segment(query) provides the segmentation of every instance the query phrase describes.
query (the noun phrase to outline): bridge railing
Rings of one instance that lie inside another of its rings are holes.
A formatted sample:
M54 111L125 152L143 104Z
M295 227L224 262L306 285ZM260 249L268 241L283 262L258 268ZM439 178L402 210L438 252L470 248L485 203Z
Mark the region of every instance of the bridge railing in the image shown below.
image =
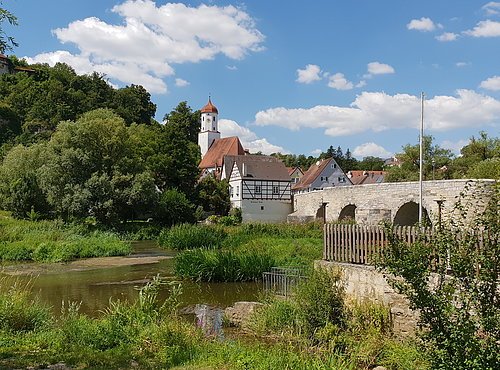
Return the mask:
M373 225L337 224L324 224L324 242L323 259L329 261L363 264L372 264L373 259L387 244L389 239L385 228L381 226ZM433 232L431 228L423 228L412 226L395 226L392 231L399 239L408 243L413 244L422 233L430 236Z

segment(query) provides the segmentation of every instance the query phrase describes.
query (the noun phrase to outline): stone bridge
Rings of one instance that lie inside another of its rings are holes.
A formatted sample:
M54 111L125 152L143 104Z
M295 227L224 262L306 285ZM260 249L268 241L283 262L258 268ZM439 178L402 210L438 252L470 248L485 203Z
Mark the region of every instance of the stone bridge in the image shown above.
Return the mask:
M360 224L377 224L383 221L389 221L398 225L412 225L418 222L419 194L419 182L405 182L403 183L388 183L335 187L294 195L293 205L294 212L288 216L288 222L303 222L318 219L323 219L327 222L331 222L351 219ZM433 224L439 222L440 217L444 221L452 217L456 211L455 206L462 193L462 203L466 203L466 209L476 211L483 207L496 180L441 180L437 181L423 181L423 213L425 218Z

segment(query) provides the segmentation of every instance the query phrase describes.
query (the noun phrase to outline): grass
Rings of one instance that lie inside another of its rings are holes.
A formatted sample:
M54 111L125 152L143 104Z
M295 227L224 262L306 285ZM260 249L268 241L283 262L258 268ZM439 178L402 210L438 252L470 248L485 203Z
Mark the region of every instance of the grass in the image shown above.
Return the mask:
M268 300L264 309L256 313L253 336L233 337L222 341L203 336L201 330L177 315L181 286L157 277L139 290L137 300L133 302L112 301L99 318L92 318L79 313L79 303L66 303L61 316L54 318L49 309L29 294L29 286L9 285L4 279L0 281L0 368L43 368L61 362L75 368L119 369L136 367L142 369L172 368L188 370L201 369L368 369L380 364L390 370L403 369L427 369L425 357L413 342L400 342L391 337L387 319L388 313L385 307L364 305L342 306L346 316L341 326L329 319L318 324L313 331L303 330L306 309L296 300ZM320 300L330 297L326 290L333 280L321 277L307 289L316 292ZM168 299L162 302L157 299L161 286L169 289ZM18 316L21 307L31 308Z
M62 262L82 258L126 255L130 253L131 247L129 243L122 241L115 233L100 231L86 231L81 227L65 224L61 221L38 221L16 220L12 218L6 212L0 212L0 261L27 261L50 262Z
M219 225L179 225L162 231L159 240L160 245L167 248L175 249L180 251L175 260L175 272L180 277L200 281L253 281L261 279L263 272L268 271L274 266L298 267L305 270L311 270L313 261L321 258L322 250L322 229L320 223L306 224L245 224L238 226L223 227Z

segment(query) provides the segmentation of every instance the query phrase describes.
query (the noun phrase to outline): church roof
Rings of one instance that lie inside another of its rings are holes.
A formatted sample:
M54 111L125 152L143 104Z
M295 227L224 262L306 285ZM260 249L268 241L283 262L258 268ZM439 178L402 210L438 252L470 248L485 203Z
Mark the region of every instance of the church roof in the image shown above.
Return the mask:
M210 98L209 97L208 103L201 109L201 113L218 113L218 112L217 108L213 105Z
M234 136L233 137L229 137L215 140L212 144L203 158L198 167L202 169L209 168L222 167L223 161L225 155L244 155L245 152L238 137Z

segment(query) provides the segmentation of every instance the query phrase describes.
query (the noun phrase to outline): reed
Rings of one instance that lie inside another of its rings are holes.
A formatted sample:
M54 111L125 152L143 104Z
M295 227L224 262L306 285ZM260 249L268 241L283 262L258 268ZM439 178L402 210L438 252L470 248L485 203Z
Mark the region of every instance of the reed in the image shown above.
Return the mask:
M183 224L173 226L169 229L165 229L160 233L158 241L160 245L165 248L179 250L183 250L201 248L219 248L227 235L225 231L222 227L216 226Z

